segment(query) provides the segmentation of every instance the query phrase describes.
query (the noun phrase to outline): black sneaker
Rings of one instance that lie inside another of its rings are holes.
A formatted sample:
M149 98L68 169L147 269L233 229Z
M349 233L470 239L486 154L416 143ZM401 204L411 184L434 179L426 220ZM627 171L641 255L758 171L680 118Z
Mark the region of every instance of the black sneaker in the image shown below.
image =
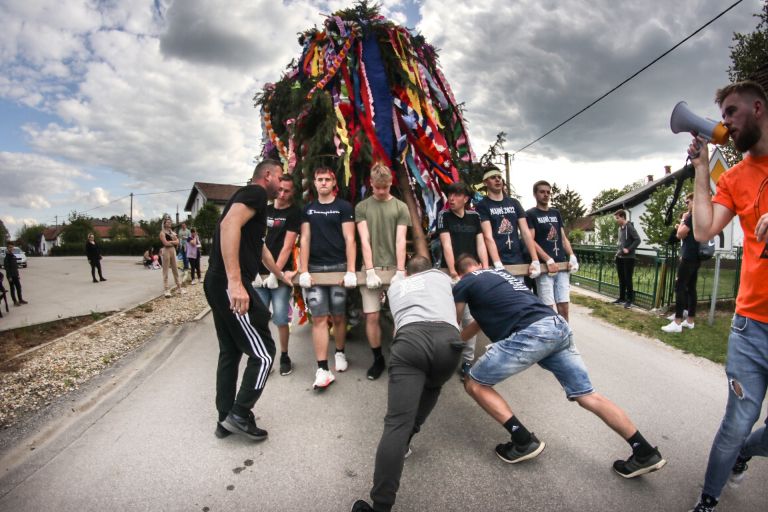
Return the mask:
M624 299L618 298L617 299L611 302L611 304L619 305L623 305L626 301Z
M539 441L532 432L530 441L527 446L517 446L511 441L504 444L497 445L495 452L500 459L509 464L513 464L534 458L540 454L545 447L545 443Z
M231 433L222 426L221 423L217 422L217 425L214 433L217 438L222 439L227 437L231 435Z
M244 418L235 414L230 412L221 424L230 433L242 435L256 441L260 441L266 439L268 435L267 431L257 427L253 413L251 411L248 418Z
M385 362L383 357L379 358L375 358L373 363L371 367L367 371L367 378L370 380L375 380L379 378L383 372L386 366Z
M623 307L626 309L630 309L632 307L632 303L630 301L626 301L628 302L625 302Z
M357 500L353 505L351 512L375 512L374 508L364 500Z
M718 500L708 495L702 494L699 500L693 509L688 512L714 512L717 504Z
M462 382L466 381L466 377L470 370L472 365L472 363L464 361L461 365L459 370L459 374Z
M290 357L286 356L283 358L281 355L280 362L280 376L286 376L292 373L293 369L293 365Z
M628 479L659 470L667 463L662 457L656 447L653 452L645 458L640 458L633 454L628 460L618 460L614 462L613 469L621 476Z
M749 457L743 457L739 455L732 469L728 484L733 488L737 488L741 484L745 477L745 473L748 468L747 462L752 459Z

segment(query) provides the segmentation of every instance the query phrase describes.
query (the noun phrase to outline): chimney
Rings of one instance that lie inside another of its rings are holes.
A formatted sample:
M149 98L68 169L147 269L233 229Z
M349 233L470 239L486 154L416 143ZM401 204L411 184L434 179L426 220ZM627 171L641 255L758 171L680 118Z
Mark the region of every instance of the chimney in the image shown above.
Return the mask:
M654 175L650 174L648 175L647 176L647 182L650 183L653 181L653 176Z
M672 173L671 167L670 165L666 165L665 167L664 165L665 175L668 175Z

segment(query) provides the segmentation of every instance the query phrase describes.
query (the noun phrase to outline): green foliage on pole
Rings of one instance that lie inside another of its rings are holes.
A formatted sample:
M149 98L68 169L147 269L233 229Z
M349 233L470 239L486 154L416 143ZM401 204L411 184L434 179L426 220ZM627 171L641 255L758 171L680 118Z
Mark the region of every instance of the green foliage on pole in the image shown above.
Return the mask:
M206 202L196 215L192 221L192 226L196 228L200 238L205 241L211 241L213 237L218 220L221 214L216 206L210 202Z
M667 225L665 221L667 211L671 203L674 190L674 186L669 186L659 187L650 197L646 203L646 212L640 216L640 221L645 233L646 241L649 245L658 248L663 247L666 243L672 227ZM693 185L692 180L686 180L673 210L673 219L676 223L686 209L685 202L685 196L693 190Z

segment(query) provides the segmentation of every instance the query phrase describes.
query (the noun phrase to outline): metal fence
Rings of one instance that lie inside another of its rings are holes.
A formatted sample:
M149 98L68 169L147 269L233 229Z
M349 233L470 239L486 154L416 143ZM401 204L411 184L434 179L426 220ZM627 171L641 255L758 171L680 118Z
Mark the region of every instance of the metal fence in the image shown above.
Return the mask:
M674 290L678 261L676 248L661 249L638 248L633 281L635 293L635 304L646 309L665 308L674 305L675 297ZM616 246L574 246L573 248L579 260L580 267L578 272L571 275L571 281L574 285L589 289L610 297L618 297L619 288L615 264ZM740 247L733 251L719 251L717 257L703 261L698 274L697 289L700 302L709 302L714 284L715 268L719 264L717 300L734 300L738 291L742 252Z

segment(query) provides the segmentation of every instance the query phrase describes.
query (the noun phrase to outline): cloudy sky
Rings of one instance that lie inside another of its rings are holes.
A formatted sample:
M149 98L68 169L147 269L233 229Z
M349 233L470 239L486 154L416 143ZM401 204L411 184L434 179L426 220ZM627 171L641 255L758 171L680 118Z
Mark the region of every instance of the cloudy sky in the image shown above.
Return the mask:
M248 178L261 145L260 122L251 100L264 83L276 80L290 60L300 54L296 33L323 22L323 15L350 5L352 1L323 0L1 0L2 31L0 35L0 216L13 236L24 223L60 224L72 210L98 217L129 213L129 193L134 193L134 220L182 210L193 181L241 183ZM730 6L736 0L648 0L641 2L622 0L490 0L483 2L443 0L383 0L382 14L422 33L441 53L441 64L459 102L464 102L474 152L482 154L500 131L508 133L507 151L514 153L609 90ZM529 189L535 180L546 179L579 191L587 205L600 190L663 174L663 166L682 167L688 138L668 131L669 114L678 100L684 100L704 117L720 117L712 98L715 89L726 83L733 32L753 32L763 0L744 0L700 34L572 122L513 158L511 179L526 207L534 205Z

